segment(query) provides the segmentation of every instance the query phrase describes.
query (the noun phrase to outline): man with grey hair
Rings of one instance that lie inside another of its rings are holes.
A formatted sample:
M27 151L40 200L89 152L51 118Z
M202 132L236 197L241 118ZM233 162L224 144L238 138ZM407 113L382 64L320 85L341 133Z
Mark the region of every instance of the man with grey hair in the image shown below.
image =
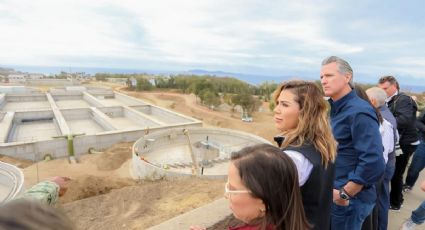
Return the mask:
M386 92L382 89L377 87L373 87L366 90L366 94L368 95L369 99L373 105L375 107L379 110L384 120L380 127L383 139L384 151L384 158L386 159L386 163L384 175L382 182L377 190L378 194L378 199L377 203L378 211L378 229L382 230L386 230L388 225L388 212L390 204L389 191L389 184L394 173L395 169L395 145L398 140L398 136L397 125L396 120L391 112L388 108L385 103L386 97Z
M365 219L371 212L375 205L376 197L375 185L380 179L384 171L383 147L380 133L379 132L379 123L375 111L369 103L363 100L352 90L353 82L353 70L347 61L335 56L324 59L320 73L321 82L325 96L330 97L329 102L331 106L330 116L333 134L338 143L337 156L335 164L335 174L333 196L333 202L331 213L331 229L360 229Z

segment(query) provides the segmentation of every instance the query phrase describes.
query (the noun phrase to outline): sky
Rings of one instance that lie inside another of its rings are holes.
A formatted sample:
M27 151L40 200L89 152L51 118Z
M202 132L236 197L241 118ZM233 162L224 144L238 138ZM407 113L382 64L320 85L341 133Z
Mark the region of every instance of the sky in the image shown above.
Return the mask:
M403 82L425 85L425 18L423 1L346 1L328 0L324 1L228 0L157 0L121 1L103 0L99 1L65 0L0 0L0 66L15 65L95 67L175 71L198 69L239 73L285 76L319 75L321 62L327 56L336 55L346 59L354 68L354 79L371 79L388 74L395 75Z

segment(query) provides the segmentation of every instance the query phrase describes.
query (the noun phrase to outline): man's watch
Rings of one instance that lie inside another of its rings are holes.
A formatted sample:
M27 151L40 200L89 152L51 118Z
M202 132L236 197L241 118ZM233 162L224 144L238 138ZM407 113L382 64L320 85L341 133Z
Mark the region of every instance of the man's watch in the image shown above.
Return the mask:
M341 199L346 200L350 200L352 197L345 191L343 187L341 187L339 191L339 195Z

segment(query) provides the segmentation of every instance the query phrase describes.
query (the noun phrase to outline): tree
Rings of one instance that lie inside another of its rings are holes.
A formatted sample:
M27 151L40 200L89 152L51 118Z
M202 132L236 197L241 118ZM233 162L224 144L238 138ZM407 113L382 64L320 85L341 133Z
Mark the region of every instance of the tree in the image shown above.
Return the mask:
M259 108L259 107L261 104L261 102L253 96L249 94L237 94L232 97L232 103L235 105L239 105L242 107L244 115L246 112L246 114L251 115L253 111L254 111Z
M126 82L127 88L132 89L133 89L132 83L130 78L127 78Z
M262 95L264 97L264 101L266 102L271 100L271 96L272 94L276 89L278 85L275 83L270 83L267 81L258 86L258 95Z
M147 91L152 89L153 87L152 85L147 79L143 78L138 78L137 81L137 85L136 87L137 91L143 91L141 90Z
M200 98L202 103L210 107L213 106L215 107L221 104L220 98L218 94L209 89L204 89L204 90L200 92Z

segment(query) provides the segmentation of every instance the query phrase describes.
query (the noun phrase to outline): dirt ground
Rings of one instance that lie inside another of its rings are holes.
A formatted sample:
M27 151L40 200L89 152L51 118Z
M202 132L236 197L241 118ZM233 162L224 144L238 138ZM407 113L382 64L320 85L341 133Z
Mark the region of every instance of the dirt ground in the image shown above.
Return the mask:
M137 98L139 98L149 103L163 107L174 111L194 118L203 121L204 127L217 127L240 130L262 137L272 142L273 137L278 133L274 126L273 119L273 114L269 111L267 102L263 104L263 108L264 112L257 112L253 114L253 122L243 122L240 118L240 113L234 112L224 112L212 110L197 103L196 97L193 95L168 92L135 92L119 90L121 92Z
M76 224L77 229L143 229L160 223L175 216L206 204L214 200L222 197L224 181L190 178L168 181L144 182L131 180L130 170L131 164L131 147L133 143L119 143L102 153L88 154L79 157L79 164L69 164L67 159L59 159L33 164L29 161L22 161L6 157L0 159L19 166L24 170L26 188L42 180L58 175L71 177L68 191L61 199L59 205ZM248 123L242 122L238 113L214 111L197 104L195 96L169 92L157 92L139 93L127 91L118 86L114 88L124 93L139 98L149 103L163 107L203 121L204 127L219 127L239 130L260 136L271 141L276 132L272 120L272 113L266 112L253 114L254 122ZM268 111L266 103L263 110Z

